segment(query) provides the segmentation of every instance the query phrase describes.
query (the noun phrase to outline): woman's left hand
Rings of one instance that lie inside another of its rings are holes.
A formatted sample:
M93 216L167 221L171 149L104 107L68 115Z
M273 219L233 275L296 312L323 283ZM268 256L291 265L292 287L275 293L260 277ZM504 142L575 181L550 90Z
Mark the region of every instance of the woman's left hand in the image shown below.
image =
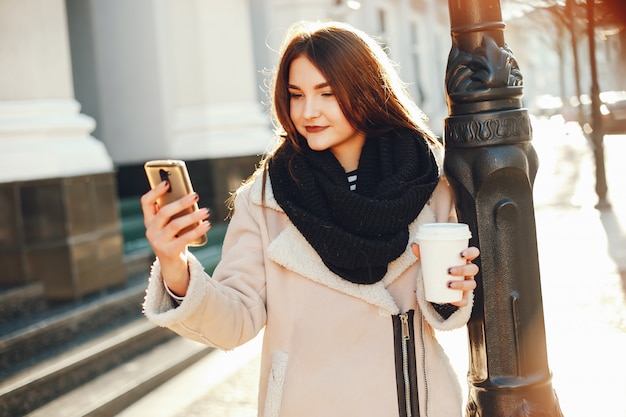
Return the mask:
M463 250L461 254L462 258L466 260L466 264L452 267L449 270L449 274L453 276L463 276L465 280L455 281L457 280L452 280L447 283L449 288L463 291L463 296L461 300L457 302L450 303L460 308L469 304L469 293L475 289L477 285L474 276L478 274L479 270L478 266L471 262L480 255L479 249L475 247L468 247L467 249ZM414 242L411 247L414 254L419 260L420 256L419 244L415 243Z

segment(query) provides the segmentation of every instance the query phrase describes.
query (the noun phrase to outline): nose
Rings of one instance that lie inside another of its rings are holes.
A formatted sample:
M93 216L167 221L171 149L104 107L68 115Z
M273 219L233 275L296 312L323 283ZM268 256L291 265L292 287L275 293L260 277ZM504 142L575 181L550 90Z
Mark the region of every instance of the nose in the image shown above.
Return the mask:
M303 117L306 119L313 119L319 116L320 113L319 108L314 98L305 98L305 100L303 112Z

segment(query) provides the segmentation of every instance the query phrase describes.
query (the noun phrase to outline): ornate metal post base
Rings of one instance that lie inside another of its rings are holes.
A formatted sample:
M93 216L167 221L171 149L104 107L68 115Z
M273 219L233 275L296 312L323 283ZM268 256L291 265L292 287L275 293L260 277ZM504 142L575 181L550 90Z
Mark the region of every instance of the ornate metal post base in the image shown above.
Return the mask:
M528 112L521 107L522 77L514 57L504 43L503 25L499 0L449 0L453 44L449 58L446 78L449 112L445 127L446 153L445 166L448 177L455 191L460 221L470 224L474 244L481 248L480 267L474 310L468 326L470 344L469 389L467 416L494 417L563 416L551 383L551 375L548 367L532 189L538 165L537 156L531 144L532 131Z

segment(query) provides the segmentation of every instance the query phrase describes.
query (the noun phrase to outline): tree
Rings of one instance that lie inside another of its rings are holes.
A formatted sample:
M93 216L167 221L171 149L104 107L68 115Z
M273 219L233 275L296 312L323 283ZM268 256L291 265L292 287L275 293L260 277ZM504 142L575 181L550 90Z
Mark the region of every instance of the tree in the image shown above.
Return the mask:
M589 48L591 81L591 139L593 148L596 171L596 192L598 196L598 202L597 207L601 209L610 207L607 197L607 186L604 159L603 140L604 132L600 115L600 90L598 79L596 60L596 38L599 32L604 36L611 35L618 35L620 53L616 54L623 64L626 27L626 5L624 0L538 0L531 3L534 10L542 10L550 13L556 25L567 27L571 36L577 91L579 97L580 83L579 67L577 55L578 47L579 22L583 23L582 27L586 29ZM557 52L562 59L562 49L556 48ZM521 4L520 0L508 0L514 3ZM584 116L579 114L579 122Z

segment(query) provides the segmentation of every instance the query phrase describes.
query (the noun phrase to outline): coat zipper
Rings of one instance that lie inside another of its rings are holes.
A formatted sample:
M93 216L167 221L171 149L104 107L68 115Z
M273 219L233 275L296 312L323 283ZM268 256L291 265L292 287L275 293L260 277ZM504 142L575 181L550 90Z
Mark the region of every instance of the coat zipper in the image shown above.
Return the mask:
M424 399L424 408L423 413L425 417L427 417L430 415L429 410L429 387L427 375L426 364L426 345L424 335L424 319L423 314L419 316L420 329L419 331L421 344L422 356L423 384L424 390L423 395Z
M402 341L401 345L402 351L402 369L404 381L405 397L405 404L407 416L410 417L412 416L411 408L410 378L409 374L408 353L408 345L411 341L409 329L408 318L407 314L402 314L400 317L402 329Z
M414 331L412 323L415 311L411 310L406 313L393 316L395 346L396 370L396 377L398 396L399 413L400 417L419 417L419 407L417 391L417 385Z

